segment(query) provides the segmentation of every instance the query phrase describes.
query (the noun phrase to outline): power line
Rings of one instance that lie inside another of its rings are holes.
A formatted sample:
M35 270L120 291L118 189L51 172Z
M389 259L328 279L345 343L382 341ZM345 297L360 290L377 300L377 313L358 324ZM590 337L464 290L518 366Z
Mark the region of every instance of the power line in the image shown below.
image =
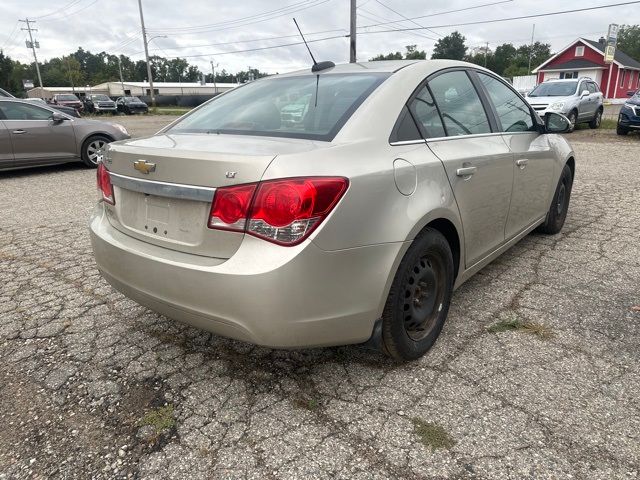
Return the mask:
M93 0L91 2L75 11L69 13L65 13L60 17L49 20L45 20L47 24L52 23L63 21L65 21L69 19L69 17L73 16L87 9L95 4L99 0Z
M265 41L282 39L289 38L298 38L300 35L295 34L291 35L287 35L270 37L264 37L245 40L239 40L228 42L222 42L209 44L193 45L174 47L166 47L162 50L173 50L217 46L234 45L240 43L248 43L260 41ZM307 33L305 35L307 36L338 32L346 32L346 29L335 29L331 30L327 30ZM137 54L144 53L141 51L133 54ZM151 50L160 50L159 48Z
M41 16L35 17L34 18L38 20L52 16L53 16L71 7L76 5L83 0L73 0L64 6L47 14Z
M415 17L407 17L407 19L414 20L423 18L439 16L448 14L453 13L457 13L496 5L513 2L515 0L500 0L489 3L483 4L457 9L445 11L438 12L426 15ZM385 23L372 24L362 26L358 28L365 28L377 26L385 25L396 22L383 22ZM438 28L436 27L429 27L432 28Z
M326 3L331 0L305 0L305 1L275 10L251 16L229 21L213 24L190 27L174 27L149 29L150 32L157 33L162 33L170 35L189 35L217 31L255 24L274 19L300 11L315 7Z
M423 27L424 26L418 23L406 16L383 3L379 0L375 0L378 4L387 9L406 20L410 22L419 27ZM428 29L428 31L440 37L442 36L439 33L434 31L435 30Z
M607 8L636 4L640 3L640 0L636 0L626 2L590 7L553 12L549 12L540 14L534 14L514 17L468 22L430 26L426 27L405 28L394 30L381 30L360 32L363 34L386 33L400 31L410 31L434 28L447 28L465 26L496 23L517 20L536 18L588 11L590 11ZM413 17L416 18L424 18L422 17Z
M197 58L204 57L217 56L231 54L251 52L293 46L300 45L304 45L304 42L294 42L292 43L282 44L270 46L262 47L258 47L250 49L239 50L220 52L216 52L204 54L190 55L183 56L169 57L170 58ZM341 35L333 36L310 40L307 41L307 43L312 43L329 40L341 38L347 38L350 36L348 35Z
M360 12L366 12L364 13L359 13L358 15L369 20L378 21L380 17L373 13L366 10L362 8L359 8ZM407 33L431 40L438 40L424 34L421 32L407 32ZM403 28L402 22L404 21L400 20L397 22L393 23L394 27L396 25ZM373 16L368 15L374 15Z
M4 49L12 40L14 35L18 30L19 21L16 21L16 22L13 29L3 44L1 48L0 46L0 51L4 50Z

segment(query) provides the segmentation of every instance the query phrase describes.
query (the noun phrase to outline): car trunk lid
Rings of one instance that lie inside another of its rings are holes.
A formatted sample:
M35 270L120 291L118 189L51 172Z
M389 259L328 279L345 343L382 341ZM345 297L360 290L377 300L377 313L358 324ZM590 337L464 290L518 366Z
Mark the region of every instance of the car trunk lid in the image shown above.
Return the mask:
M318 147L316 142L306 140L210 134L161 134L155 136L115 143L110 146L104 161L114 186L115 206L107 206L108 216L113 227L124 233L149 243L187 253L220 258L229 258L238 249L244 233L208 229L207 223L215 188L259 181L269 164L277 155L307 151Z

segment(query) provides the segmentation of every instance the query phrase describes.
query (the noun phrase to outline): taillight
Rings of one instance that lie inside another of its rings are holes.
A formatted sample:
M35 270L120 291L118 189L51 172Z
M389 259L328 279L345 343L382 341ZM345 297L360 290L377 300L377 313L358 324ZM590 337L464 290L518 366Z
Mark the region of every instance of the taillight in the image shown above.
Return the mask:
M209 228L239 231L245 231L250 234L283 245L295 245L308 237L330 212L347 189L348 179L340 177L312 177L308 178L295 178L265 181L260 183L220 188L216 190L209 220Z
M112 205L115 205L115 202L113 188L108 170L104 166L102 163L99 163L97 169L97 186L102 195L102 199L106 202Z

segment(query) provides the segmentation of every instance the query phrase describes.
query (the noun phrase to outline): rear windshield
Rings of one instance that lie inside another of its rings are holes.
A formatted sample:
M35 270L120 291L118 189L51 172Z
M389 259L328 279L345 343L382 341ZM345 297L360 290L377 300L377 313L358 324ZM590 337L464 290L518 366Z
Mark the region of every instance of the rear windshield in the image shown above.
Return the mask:
M79 101L77 97L75 95L69 94L64 94L62 95L58 95L57 98L58 100L69 101Z
M93 95L90 97L94 100L101 101L108 101L111 99L106 95Z
M263 79L237 88L213 100L182 119L168 131L176 133L217 133L274 136L330 141L369 94L391 74L385 73L337 74L311 75Z
M569 96L574 94L576 90L577 86L577 82L551 82L549 83L543 83L537 86L529 95L531 97L554 96Z
M124 97L124 101L130 103L134 102L141 103L143 102L137 97Z

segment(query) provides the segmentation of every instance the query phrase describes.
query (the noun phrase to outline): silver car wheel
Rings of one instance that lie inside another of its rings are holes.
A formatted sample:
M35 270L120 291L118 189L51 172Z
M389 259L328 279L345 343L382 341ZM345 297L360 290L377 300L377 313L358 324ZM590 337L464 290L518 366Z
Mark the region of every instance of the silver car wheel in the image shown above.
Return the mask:
M93 164L97 164L98 157L107 143L104 139L96 139L87 145L87 152L86 150L88 160Z

